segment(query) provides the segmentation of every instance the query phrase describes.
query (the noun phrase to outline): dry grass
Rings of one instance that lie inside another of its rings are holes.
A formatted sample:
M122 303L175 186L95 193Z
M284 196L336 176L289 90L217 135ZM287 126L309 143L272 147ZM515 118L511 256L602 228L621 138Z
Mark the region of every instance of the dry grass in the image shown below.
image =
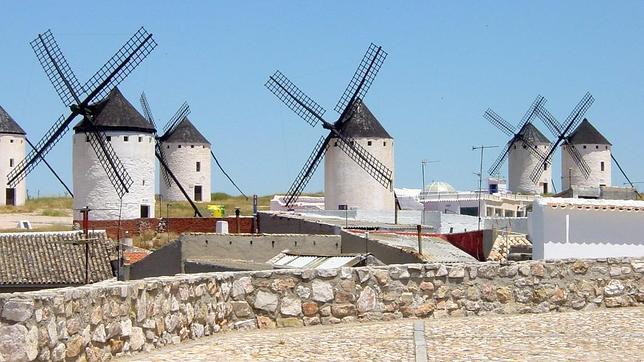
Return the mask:
M72 212L72 198L68 197L42 197L40 198L30 199L26 201L25 205L21 206L0 206L0 213L32 213L45 216L69 216Z
M30 229L2 229L0 232L5 233L36 232L34 231L42 232L65 231L69 231L73 230L72 225L67 225L57 224L55 225L51 225L39 227L37 226Z
M140 235L133 238L133 245L142 248L152 250L158 249L169 242L176 240L179 236L179 234L173 232L169 232L157 233L153 231L149 230Z

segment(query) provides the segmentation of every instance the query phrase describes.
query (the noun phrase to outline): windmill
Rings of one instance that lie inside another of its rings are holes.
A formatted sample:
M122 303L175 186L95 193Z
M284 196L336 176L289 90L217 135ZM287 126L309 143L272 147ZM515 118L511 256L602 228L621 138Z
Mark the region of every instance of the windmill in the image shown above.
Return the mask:
M171 186L173 181L175 183L184 197L190 204L193 209L196 216L203 217L199 209L169 166L165 156L164 151L161 145L161 140L165 138L169 134L173 132L177 124L182 120L190 113L190 109L188 103L184 102L175 113L167 122L164 127L163 135L159 136L155 133L155 155L161 166L160 172L162 176L162 181L169 187ZM140 102L146 118L154 127L156 130L156 124L146 97L145 93L141 93Z
M93 125L94 115L98 104L142 62L157 45L152 36L142 27L85 83L81 85L67 62L50 30L38 35L30 44L62 102L72 110L67 117L59 117L27 156L14 169L8 176L8 184L13 186L25 178L67 133L70 123L80 114L84 119L86 140L90 144L116 193L121 200L132 185L133 181L123 164L115 152L104 131Z
M531 122L538 113L538 109L546 102L543 96L537 96L516 127L508 122L491 109L487 109L483 116L491 123L511 138L488 171L490 175L497 175L506 159L509 159L508 164L509 189L513 192L520 193L547 193L551 177L551 169L548 162L546 163L547 173L536 181L530 179L530 172L537 164L545 160L545 153L550 142Z
M354 137L346 130L353 117L358 117L373 125L375 119L366 107L362 101L370 87L387 55L382 47L371 44L368 49L343 94L334 109L340 115L334 123L326 121L323 117L325 110L305 94L279 71L270 76L265 86L293 111L313 127L321 122L323 128L329 130L328 135L319 139L304 166L289 189L284 200L287 208L291 208L307 185L333 140L333 146L339 148L349 159L382 187L392 196L391 204L393 205L393 171L371 153ZM361 185L350 184L345 186L353 189ZM376 136L386 133L383 128ZM325 189L325 198L329 195ZM391 161L393 164L393 152Z
M538 110L539 115L547 127L557 139L551 143L542 161L538 163L529 176L533 182L539 180L544 170L544 164L551 162L551 158L558 147L561 143L571 162L575 164L578 171L583 178L588 179L591 169L574 144L569 140L572 133L582 121L586 112L594 101L593 97L588 91L577 105L573 109L563 124L558 122L554 116L544 107L540 106ZM572 173L572 167L568 167L568 170L564 170L564 173Z

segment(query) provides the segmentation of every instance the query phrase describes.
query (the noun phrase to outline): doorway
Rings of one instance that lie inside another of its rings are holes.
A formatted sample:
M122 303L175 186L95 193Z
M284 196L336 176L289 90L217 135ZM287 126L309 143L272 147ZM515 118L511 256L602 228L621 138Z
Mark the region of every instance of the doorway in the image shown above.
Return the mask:
M149 218L150 206L148 205L141 205L140 210L140 217L143 218Z
M201 202L202 200L202 186L197 186L197 184L194 188L194 201L197 202Z
M6 205L14 206L16 205L15 188L7 188L6 191Z
M548 193L548 183L544 183L542 184L543 188L543 192L541 193L546 194Z

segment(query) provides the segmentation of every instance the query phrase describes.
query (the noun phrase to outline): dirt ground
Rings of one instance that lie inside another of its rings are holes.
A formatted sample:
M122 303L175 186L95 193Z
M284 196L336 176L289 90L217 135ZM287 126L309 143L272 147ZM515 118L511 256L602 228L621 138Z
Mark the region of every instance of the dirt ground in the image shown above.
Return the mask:
M0 231L5 230L11 230L16 229L19 221L28 220L31 224L33 229L43 229L72 227L73 220L73 216L45 216L28 213L12 213L8 214L0 214Z

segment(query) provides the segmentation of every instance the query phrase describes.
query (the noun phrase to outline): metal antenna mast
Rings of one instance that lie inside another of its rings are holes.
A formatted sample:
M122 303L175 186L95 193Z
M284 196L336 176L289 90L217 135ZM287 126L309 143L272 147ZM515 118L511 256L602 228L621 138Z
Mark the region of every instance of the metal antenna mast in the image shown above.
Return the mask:
M485 146L484 144L480 146L473 146L471 150L480 150L480 166L478 176L479 174L479 179L478 202L478 231L481 227L481 201L482 185L482 181L483 155L485 149L497 148L500 146L492 145Z

